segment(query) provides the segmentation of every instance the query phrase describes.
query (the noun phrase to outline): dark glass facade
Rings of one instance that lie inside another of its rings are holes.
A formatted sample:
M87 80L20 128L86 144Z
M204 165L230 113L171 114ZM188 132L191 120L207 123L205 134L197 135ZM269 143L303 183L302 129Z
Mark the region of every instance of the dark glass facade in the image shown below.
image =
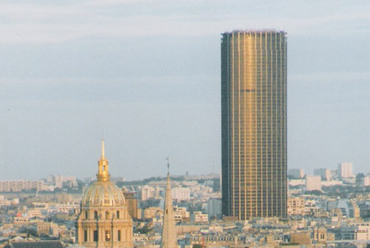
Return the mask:
M287 48L286 33L282 31L266 31L235 31L222 34L221 54L222 128L222 207L224 216L233 216L240 220L249 219L253 217L277 217L286 218L287 212Z

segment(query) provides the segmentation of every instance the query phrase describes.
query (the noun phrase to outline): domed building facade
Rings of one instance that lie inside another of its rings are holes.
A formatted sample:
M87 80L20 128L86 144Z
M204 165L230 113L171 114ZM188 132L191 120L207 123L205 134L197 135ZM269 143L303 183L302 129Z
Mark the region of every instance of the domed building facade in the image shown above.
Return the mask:
M108 162L104 155L104 140L102 140L102 155L98 162L98 166L97 181L90 185L84 193L81 204L80 214L77 219L77 230L76 232L78 245L88 248L133 248L133 243L132 239L133 233L133 229L131 216L129 214L123 193L115 184L110 181L110 176L108 170Z

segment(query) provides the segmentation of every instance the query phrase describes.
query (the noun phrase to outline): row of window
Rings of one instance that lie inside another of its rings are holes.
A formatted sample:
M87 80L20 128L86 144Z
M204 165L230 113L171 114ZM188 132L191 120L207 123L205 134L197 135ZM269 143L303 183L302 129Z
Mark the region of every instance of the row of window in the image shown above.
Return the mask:
M110 241L114 238L113 237L110 230L106 230L105 233L105 241ZM94 242L98 242L99 240L99 235L98 230L94 230L93 233L93 240ZM86 230L84 230L84 242L88 242L88 231ZM121 230L117 230L117 241L121 241Z
M110 211L106 211L105 214L105 219L110 219L112 217L109 212ZM99 218L98 211L94 211L94 219L98 219ZM113 216L118 219L120 218L120 212L118 209L116 212L116 216ZM89 211L84 211L85 215L85 219L88 219L89 217Z

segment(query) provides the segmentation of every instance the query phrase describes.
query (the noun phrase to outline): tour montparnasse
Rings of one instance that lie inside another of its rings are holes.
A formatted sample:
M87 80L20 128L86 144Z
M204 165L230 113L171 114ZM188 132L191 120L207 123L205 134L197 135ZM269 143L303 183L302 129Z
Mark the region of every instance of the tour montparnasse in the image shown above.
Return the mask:
M275 217L286 218L287 212L287 46L286 35L285 31L267 30L249 30L245 31L235 31L222 34L221 57L222 125L222 207L224 216L231 216L243 221L255 217Z

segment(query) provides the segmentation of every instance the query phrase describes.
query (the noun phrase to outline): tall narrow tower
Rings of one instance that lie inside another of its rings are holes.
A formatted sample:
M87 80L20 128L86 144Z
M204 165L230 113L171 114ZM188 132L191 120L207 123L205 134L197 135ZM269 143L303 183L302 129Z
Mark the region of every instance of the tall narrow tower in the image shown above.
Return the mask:
M240 220L249 219L253 217L270 217L275 216L285 218L287 213L287 60L287 48L286 35L285 31L267 30L260 31L235 31L222 34L221 54L222 70L221 76L222 100L222 201L223 215L232 216Z
M162 235L161 248L174 248L178 247L177 242L177 233L175 227L175 222L174 217L172 200L171 193L171 186L169 170L169 162L168 164L167 182L166 185L165 202L164 211L163 228Z

